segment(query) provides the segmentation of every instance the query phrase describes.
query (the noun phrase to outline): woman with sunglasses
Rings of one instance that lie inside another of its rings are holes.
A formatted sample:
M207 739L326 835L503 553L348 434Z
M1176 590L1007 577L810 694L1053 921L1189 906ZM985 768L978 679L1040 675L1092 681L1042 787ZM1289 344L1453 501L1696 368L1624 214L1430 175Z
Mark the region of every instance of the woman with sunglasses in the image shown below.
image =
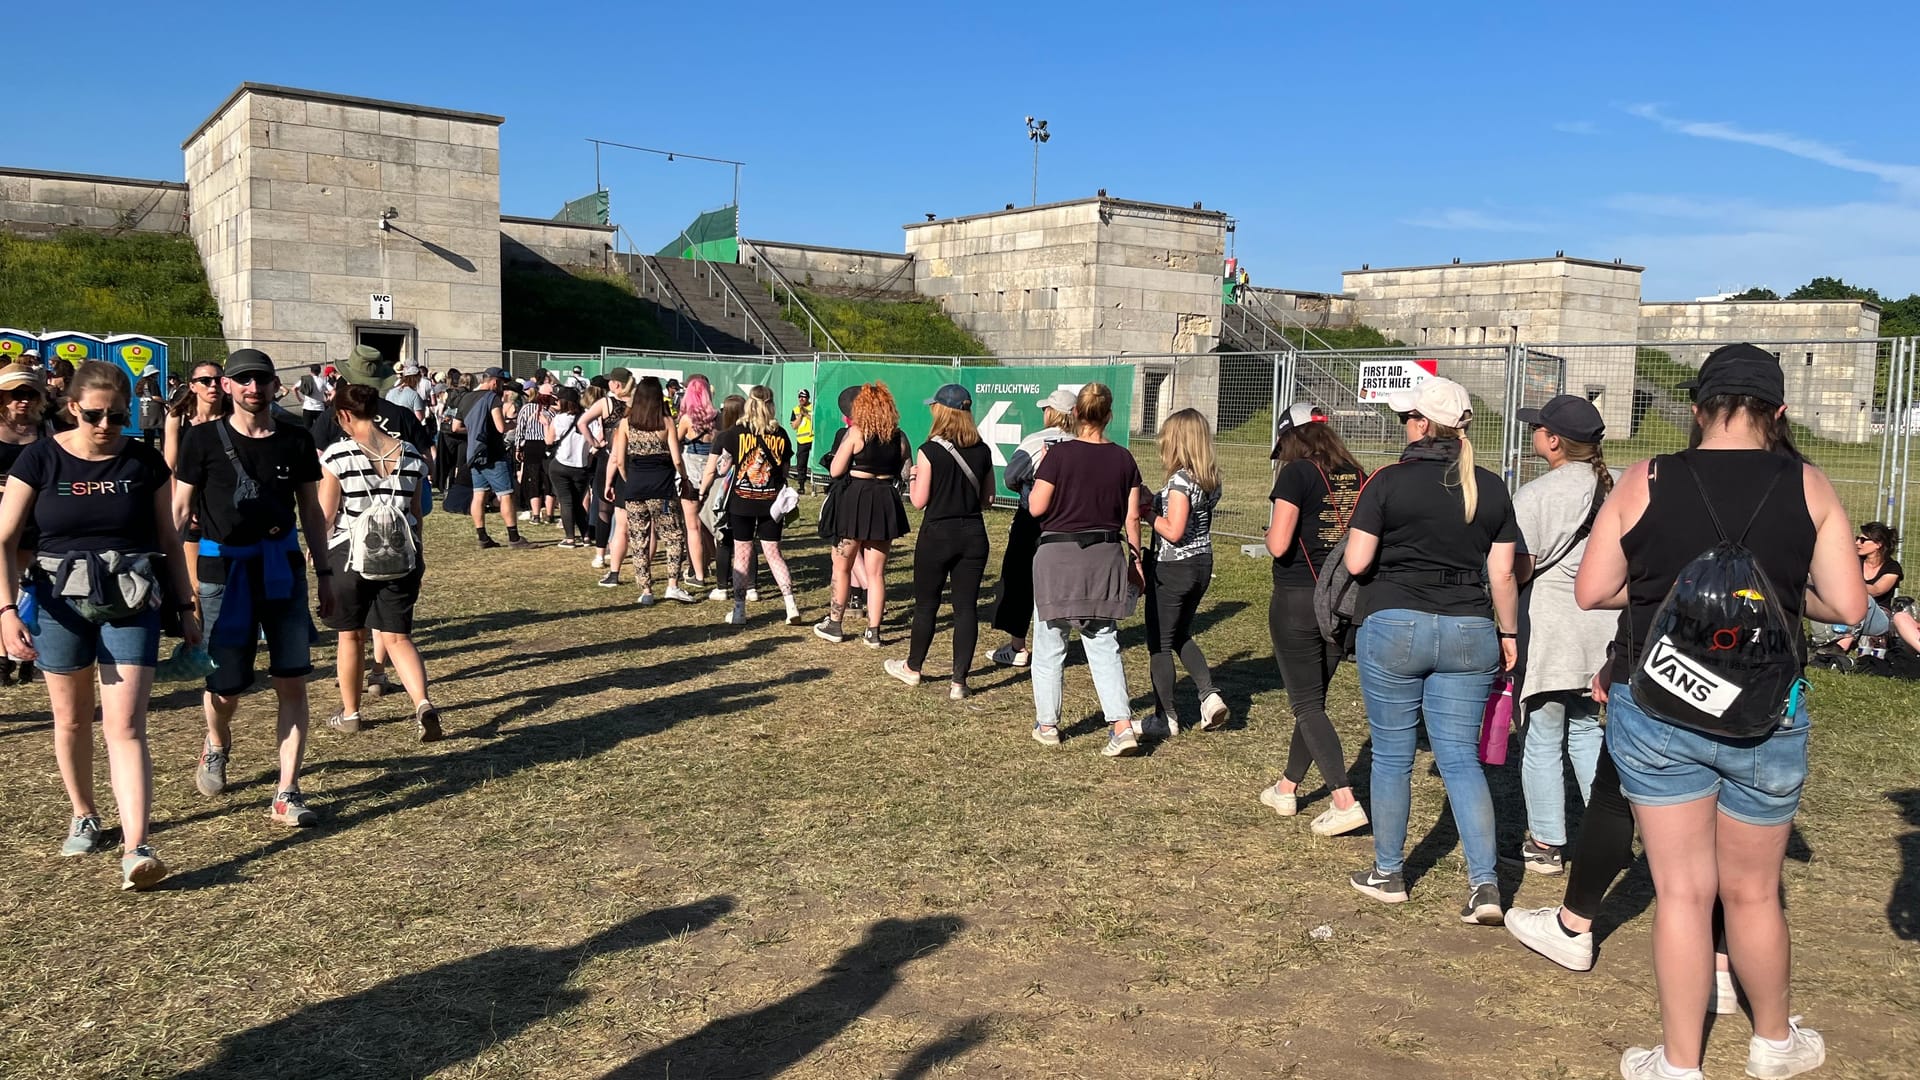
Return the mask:
M55 753L73 814L60 854L76 858L105 849L105 837L95 803L92 761L97 668L99 709L124 846L120 878L122 889L146 889L165 877L166 868L146 842L153 773L146 738L146 718L159 647L162 607L184 614L183 637L196 644L200 633L191 615L181 547L171 512L170 472L159 453L125 436L132 392L126 374L111 363L86 361L71 380L67 408L76 428L31 444L16 461L0 505L0 633L7 650L37 658L47 683L54 724ZM39 533L39 552L29 575L36 608L31 627L19 613L20 542L30 520ZM91 596L62 580L83 566L89 575L111 575L107 588L94 576ZM158 580L151 558L166 554L164 580Z
M43 414L46 401L39 368L23 360L0 369L0 494L4 493L6 483L15 463L27 447L49 433ZM32 659L0 650L0 686L16 681L23 686L32 679L34 669ZM23 565L31 561L37 540L29 526L21 545Z
M187 392L177 398L169 408L165 420L163 447L164 459L170 471L177 468L181 445L187 429L212 420L223 419L233 412L233 403L222 387L222 365L211 361L200 361L191 368ZM198 561L196 557L185 562L192 590L189 595L197 600L199 587ZM189 519L182 537L188 545L197 545L201 538L197 516Z
M1356 659L1373 741L1371 785L1374 859L1349 879L1355 890L1384 903L1401 903L1409 899L1403 873L1417 727L1424 720L1467 863L1469 894L1459 917L1468 924L1501 926L1503 914L1497 876L1493 804L1477 750L1483 710L1498 670L1512 670L1517 654L1518 587L1513 567L1520 533L1505 485L1494 472L1476 468L1468 429L1474 415L1467 390L1452 380L1432 378L1416 389L1390 394L1389 405L1401 416L1408 444L1398 462L1378 469L1362 490L1351 519L1344 565L1358 581Z

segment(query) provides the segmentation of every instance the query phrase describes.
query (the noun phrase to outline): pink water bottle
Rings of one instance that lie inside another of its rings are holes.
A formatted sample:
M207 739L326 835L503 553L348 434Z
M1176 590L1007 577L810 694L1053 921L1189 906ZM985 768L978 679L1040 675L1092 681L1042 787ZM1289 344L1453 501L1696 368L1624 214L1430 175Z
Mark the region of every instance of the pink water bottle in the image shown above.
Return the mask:
M1478 750L1478 755L1483 764L1502 765L1506 763L1514 707L1512 679L1502 674L1496 678L1485 706Z

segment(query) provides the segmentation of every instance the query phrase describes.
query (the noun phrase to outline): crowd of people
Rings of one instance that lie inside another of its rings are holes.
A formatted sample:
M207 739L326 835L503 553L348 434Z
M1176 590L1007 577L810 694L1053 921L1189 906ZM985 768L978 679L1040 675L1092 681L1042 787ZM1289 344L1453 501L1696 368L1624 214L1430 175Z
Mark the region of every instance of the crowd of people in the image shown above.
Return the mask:
M1622 1057L1625 1078L1698 1078L1705 1014L1751 1008L1750 1074L1789 1077L1824 1061L1824 1041L1791 1015L1780 864L1806 775L1808 720L1804 636L1712 629L1707 648L1788 673L1792 690L1758 703L1690 649L1689 602L1832 626L1847 644L1911 630L1888 618L1901 575L1892 529L1872 522L1855 535L1828 479L1792 445L1779 360L1745 344L1716 350L1690 385L1696 424L1691 448L1616 471L1603 460L1603 418L1586 398L1565 395L1519 414L1547 471L1515 492L1475 461L1472 397L1442 377L1389 398L1405 434L1399 459L1368 474L1321 406L1298 402L1278 417L1266 548L1271 560L1270 640L1293 720L1284 766L1258 800L1283 818L1299 814L1313 767L1329 792L1310 829L1330 837L1372 826L1372 856L1348 881L1373 901L1403 903L1414 757L1424 728L1466 859L1463 923L1504 926L1530 949L1574 971L1594 964L1593 919L1640 833L1659 897L1653 933L1664 1043ZM488 511L499 511L508 547L528 547L522 523L556 524L561 548L591 547L600 585L616 588L630 562L640 604L723 602L725 623L745 624L761 556L793 626L804 622L782 543L808 480L815 416L805 394L783 422L766 386L718 400L704 375L668 384L624 370L517 380L499 368L437 379L366 349L296 380L292 413L272 359L250 348L192 368L180 392L154 413L115 366L91 361L54 379L32 363L1 370L0 633L15 678L43 677L55 717L55 753L73 810L61 854L83 856L105 845L92 774L92 718L99 709L123 840L122 887L149 888L167 872L146 838L151 776L144 726L163 632L205 650L205 736L195 782L208 797L225 790L237 699L256 683L261 646L277 703L275 821L315 824L300 787L316 629L307 598L338 641L336 732L359 731L364 697L404 692L422 741L443 734L412 628L425 570L420 524L439 488L489 550ZM817 638L884 648L887 567L899 540L914 532L909 649L881 667L909 687L925 680L943 598L953 614L946 695L968 697L991 543L986 517L1003 482L1018 497L1003 546L990 663L1029 670L1034 742L1060 747L1065 656L1076 632L1107 728L1102 755L1132 757L1144 742L1223 727L1232 717L1194 632L1213 575L1212 516L1224 489L1208 418L1188 408L1160 423L1154 485L1132 451L1108 438L1115 400L1100 383L1038 400L1045 426L1019 444L998 480L966 387L949 384L923 402L930 436L913 446L892 392L877 381L841 393L816 529L830 549L831 587ZM1525 839L1503 856L1484 762L1490 703L1506 692L1520 704ZM1364 804L1327 705L1328 684L1351 656L1372 741ZM1568 875L1563 905L1503 911L1501 863L1529 874ZM1152 710L1136 714L1119 627L1144 605ZM1701 598L1699 559L1752 568L1744 586ZM1707 689L1692 699L1670 693L1675 655ZM1583 811L1577 836L1569 829L1568 767ZM151 439L125 437L136 406Z

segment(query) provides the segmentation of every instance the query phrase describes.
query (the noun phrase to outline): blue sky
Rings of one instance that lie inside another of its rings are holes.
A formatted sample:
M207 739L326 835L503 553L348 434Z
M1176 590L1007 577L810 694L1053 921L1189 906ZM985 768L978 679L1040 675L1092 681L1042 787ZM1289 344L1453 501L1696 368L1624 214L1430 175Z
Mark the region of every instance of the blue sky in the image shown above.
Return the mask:
M985 0L970 4L329 4L87 5L88 24L133 32L159 61L113 63L85 80L17 67L0 114L0 164L178 179L181 139L243 79L502 114L502 210L543 217L594 185L591 137L744 160L742 215L747 236L901 251L903 222L1027 202L1033 164L1022 118L1044 116L1056 136L1041 151L1042 201L1095 193L1223 209L1238 219L1237 248L1259 284L1333 291L1343 268L1567 254L1646 265L1647 298L1684 298L1763 283L1784 291L1818 274L1840 275L1900 296L1920 288L1920 113L1900 50L1920 28L1914 5L1654 4L1179 5ZM727 203L733 176L727 168L608 150L601 167L617 218L644 248L657 247L698 212ZM34 3L7 16L14 42L54 42L72 33L73 8Z

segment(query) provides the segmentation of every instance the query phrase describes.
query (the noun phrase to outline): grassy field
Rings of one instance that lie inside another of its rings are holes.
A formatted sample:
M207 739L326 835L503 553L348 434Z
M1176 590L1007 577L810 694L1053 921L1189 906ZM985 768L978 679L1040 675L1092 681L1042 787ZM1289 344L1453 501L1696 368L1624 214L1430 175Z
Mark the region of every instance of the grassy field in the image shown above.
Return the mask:
M921 689L884 677L881 659L904 654L907 558L895 561L885 650L823 643L761 602L744 629L721 625L721 606L634 608L632 589L598 590L584 554L551 548L478 553L463 522L434 514L420 634L450 737L416 744L403 702L373 704L370 731L314 735L305 788L323 823L294 833L269 822L272 702L256 695L242 704L229 795L199 798L190 777L202 733L195 690L164 686L152 717L157 847L175 874L153 894L116 893L113 857L57 858L66 818L41 687L0 689L0 853L8 870L0 917L0 1075L66 1077L1300 1077L1596 1077L1612 1075L1621 1048L1659 1036L1648 952L1651 888L1643 865L1610 898L1597 971L1574 976L1526 952L1501 930L1459 924L1465 871L1428 757L1415 768L1411 903L1388 909L1356 895L1341 880L1371 857L1368 835L1321 840L1305 827L1326 796L1312 777L1302 817L1275 819L1254 797L1278 773L1291 729L1264 633L1267 567L1223 552L1199 632L1235 716L1227 731L1184 735L1135 760L1104 760L1090 681L1077 661L1067 674L1068 741L1051 751L1028 740L1032 701L1024 673L989 668L965 703L948 703L946 619ZM1909 683L1817 674L1812 774L1785 876L1796 944L1795 1009L1829 1038L1828 1078L1910 1077L1920 1036L1920 693ZM1367 734L1350 668L1341 670L1330 703L1365 797ZM1708 1075L1739 1075L1749 1026L1730 1016L1710 1035ZM790 549L808 613L825 604L825 555L817 541ZM1492 769L1505 847L1521 840L1517 774ZM1137 619L1124 634L1136 708L1146 709L1146 656ZM1557 903L1560 879L1505 879L1520 904ZM315 712L332 711L332 686L314 682Z
M0 310L7 325L34 332L44 329L76 330L98 334L125 332L170 337L219 337L222 331L218 308L209 290L193 240L185 236L131 233L115 236L73 230L44 241L0 234Z
M953 356L986 357L992 355L978 339L955 324L937 304L926 300L857 299L800 290L803 301L844 350L852 354L881 354L911 356ZM796 309L787 318L805 329L806 316Z

